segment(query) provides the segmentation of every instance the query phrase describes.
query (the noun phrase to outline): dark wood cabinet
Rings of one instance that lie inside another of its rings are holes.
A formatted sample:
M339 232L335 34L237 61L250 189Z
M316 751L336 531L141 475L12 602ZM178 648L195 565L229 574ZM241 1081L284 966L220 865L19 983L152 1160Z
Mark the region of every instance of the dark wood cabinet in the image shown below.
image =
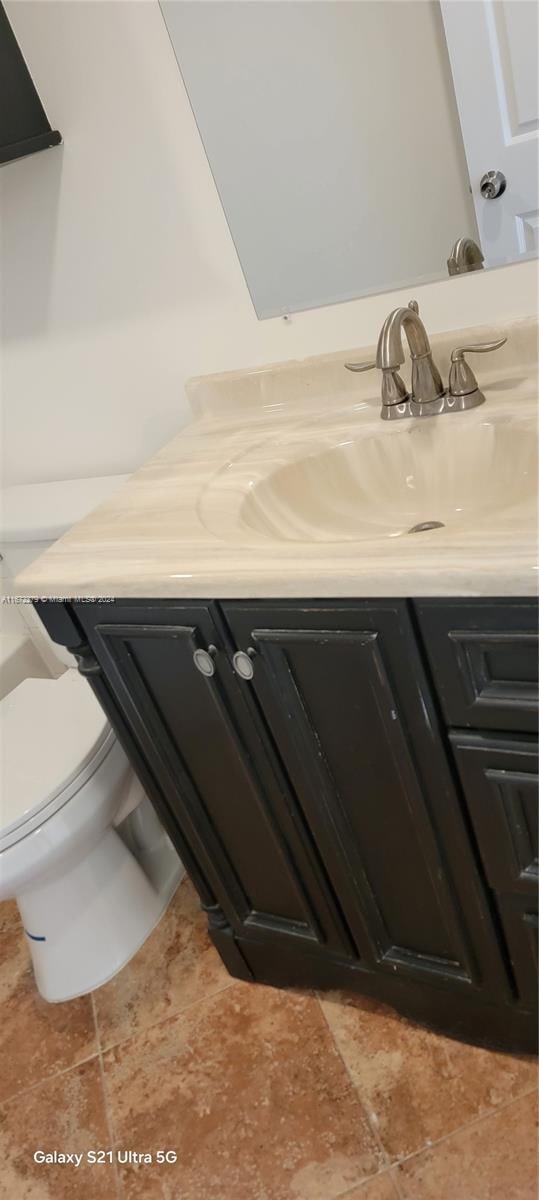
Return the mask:
M519 896L500 897L499 906L502 924L509 950L511 964L520 1000L532 1008L537 1004L538 934L538 923L537 900L525 900Z
M537 744L530 740L479 734L453 733L451 738L487 879L494 893L506 941L517 994L523 1003L534 1004L537 996L537 953L539 860L538 837L538 767Z
M535 900L539 879L538 828L538 790L539 786L537 742L489 735L453 733L451 738L485 870L490 886L500 893L521 893Z
M207 605L142 605L97 605L84 613L86 631L115 698L161 786L176 823L202 863L220 908L234 932L285 936L313 951L322 945L346 956L350 951L348 937L319 862L312 839L249 714L239 681L224 650L223 640ZM213 673L207 677L196 668L195 653L210 648Z
M529 600L479 600L426 600L415 603L419 624L447 723L451 726L537 733L538 724L538 654L537 603Z
M314 835L363 962L378 973L444 983L444 987L485 989L503 993L505 980L442 745L405 601L324 605L224 603L223 610L235 644L254 652L252 687L279 751L305 818Z
M120 601L38 606L52 637L72 647L180 852L208 912L211 935L232 974L277 985L348 988L376 996L450 1034L518 1049L531 1049L536 1035L531 949L537 910L532 892L537 868L537 821L533 819L531 743L523 734L531 715L531 669L519 650L521 634L531 634L529 602L522 628L509 601L507 622L497 601L473 619L471 601L455 616L455 603L396 600L325 601ZM485 716L463 681L462 664L447 631L473 632L474 646L491 630L494 611L497 637L514 638L516 650L489 651L481 678L496 679ZM508 712L520 730L498 737L469 731L472 720L487 722Z

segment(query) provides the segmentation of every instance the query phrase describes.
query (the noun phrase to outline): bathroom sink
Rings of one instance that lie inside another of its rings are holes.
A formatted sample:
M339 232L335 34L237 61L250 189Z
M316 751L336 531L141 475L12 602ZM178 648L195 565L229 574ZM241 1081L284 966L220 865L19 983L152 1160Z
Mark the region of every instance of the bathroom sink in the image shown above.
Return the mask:
M513 509L534 504L537 491L537 438L535 424L532 420L471 421L451 416L412 422L346 440L286 463L251 484L242 502L239 517L243 526L273 539L309 542L396 538L411 533L438 538L445 528L473 526Z

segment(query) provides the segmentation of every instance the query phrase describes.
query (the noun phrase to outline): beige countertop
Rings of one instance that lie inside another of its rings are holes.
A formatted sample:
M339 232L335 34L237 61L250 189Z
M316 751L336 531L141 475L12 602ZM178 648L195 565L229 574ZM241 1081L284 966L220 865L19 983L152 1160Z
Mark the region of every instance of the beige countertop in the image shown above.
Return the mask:
M532 319L503 326L452 332L431 338L435 358L446 381L451 348L507 333L509 342L499 352L471 359L487 402L477 409L428 419L380 422L380 373L352 374L342 369L345 360L373 357L372 347L259 369L191 380L188 389L193 421L131 477L118 493L70 530L16 579L18 594L43 597L210 598L535 595L537 574L537 496L533 478L537 460L537 323ZM411 517L445 520L444 527L407 536Z

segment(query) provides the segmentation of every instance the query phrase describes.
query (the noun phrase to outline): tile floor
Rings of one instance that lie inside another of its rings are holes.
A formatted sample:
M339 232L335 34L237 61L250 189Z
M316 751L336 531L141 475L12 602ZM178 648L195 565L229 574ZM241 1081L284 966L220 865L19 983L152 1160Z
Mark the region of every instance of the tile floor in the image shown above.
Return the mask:
M91 996L58 1007L45 1004L36 993L15 905L0 904L0 1200L350 1200L536 1200L537 1075L535 1062L467 1047L414 1027L383 1006L357 998L280 991L231 980L209 942L194 891L186 880L161 924L137 956L117 978ZM178 1161L161 1164L39 1165L33 1161L34 1150L82 1152L112 1149L142 1152L174 1151Z

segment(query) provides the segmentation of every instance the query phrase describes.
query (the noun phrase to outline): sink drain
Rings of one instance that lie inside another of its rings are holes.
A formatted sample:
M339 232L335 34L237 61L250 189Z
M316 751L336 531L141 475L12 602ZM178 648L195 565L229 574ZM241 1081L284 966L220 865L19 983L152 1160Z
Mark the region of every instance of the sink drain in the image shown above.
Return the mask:
M408 533L415 533L445 527L443 522L433 520L419 523L411 527L408 531Z

